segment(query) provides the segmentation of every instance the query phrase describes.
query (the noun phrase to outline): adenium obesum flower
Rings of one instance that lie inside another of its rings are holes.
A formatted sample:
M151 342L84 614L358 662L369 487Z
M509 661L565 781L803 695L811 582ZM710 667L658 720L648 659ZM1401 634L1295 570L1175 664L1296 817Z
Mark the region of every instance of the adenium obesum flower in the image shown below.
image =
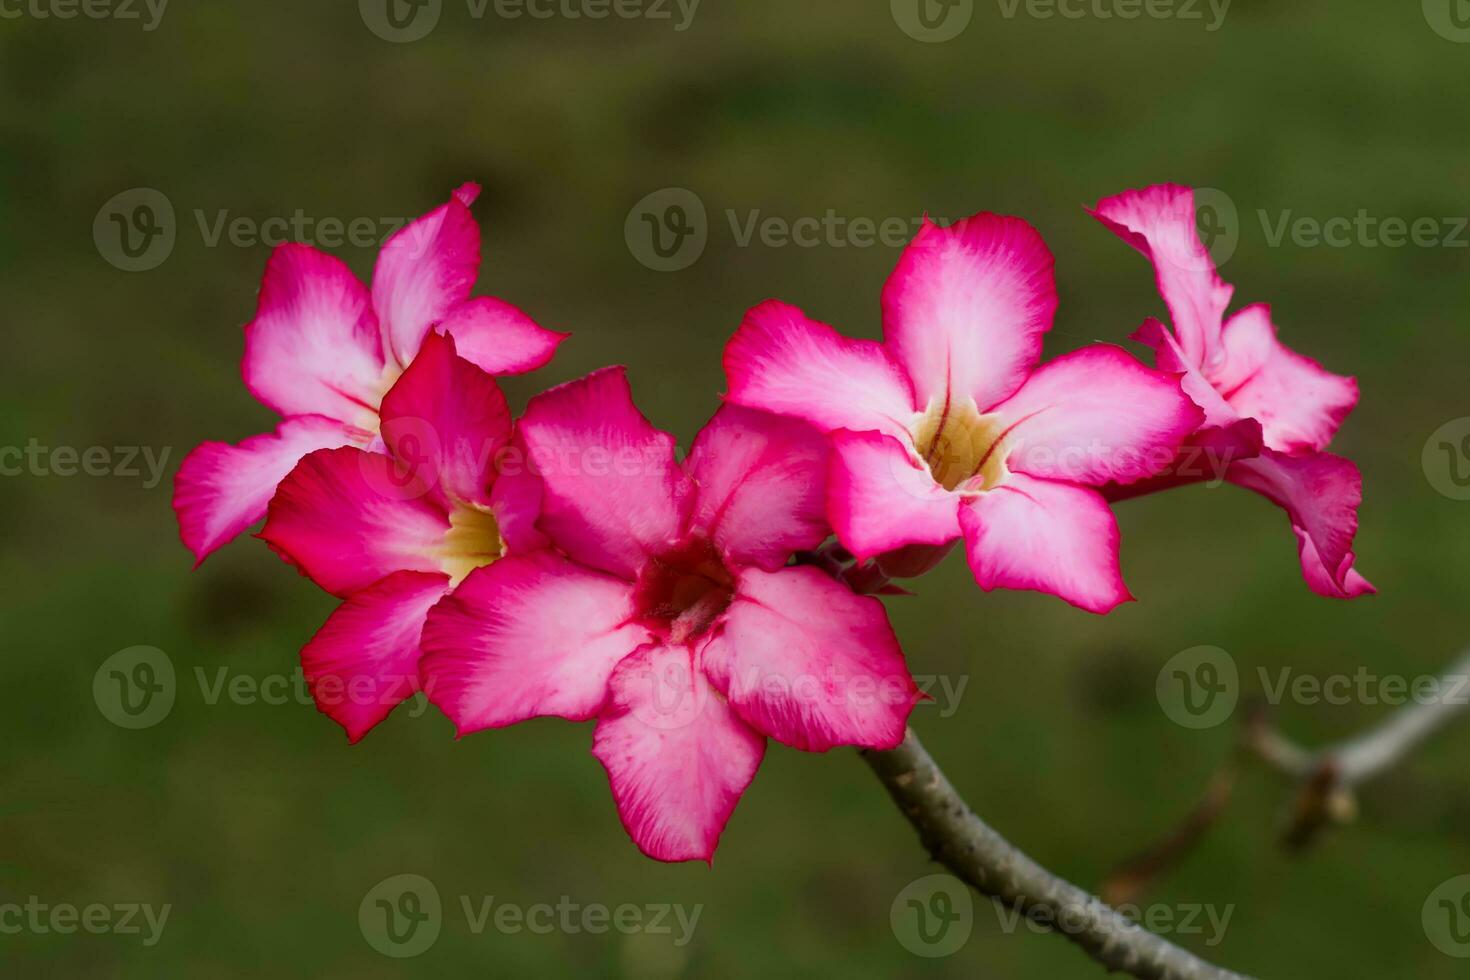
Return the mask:
M448 202L402 228L388 239L378 255L370 292L340 260L302 244L278 246L267 263L254 320L245 327L244 382L256 399L284 417L273 432L248 438L237 445L207 441L186 457L176 478L174 502L182 539L199 561L261 519L277 485L301 457L314 450L344 446L370 447L379 434L379 404L431 333L453 335L460 355L494 375L531 371L549 362L565 335L543 329L517 308L492 297L469 298L480 264L480 232L468 208L480 192L477 184L464 184Z
M418 355L381 401L382 453L347 447L314 451L303 458L282 481L271 501L261 538L325 590L345 600L302 651L303 672L319 708L344 727L353 743L386 717L396 705L419 689L420 634L428 609L470 572L508 553L545 546L534 526L540 493L523 471L497 475L501 455L513 436L510 410L493 378L456 353L454 338L430 333Z
M730 402L803 418L833 437L828 512L840 542L860 560L910 554L915 547L945 548L962 536L979 587L1038 590L1100 614L1131 598L1120 575L1118 527L1097 486L1138 481L1160 471L1203 418L1172 376L1149 369L1115 346L1091 345L1038 367L1044 334L1051 328L1057 301L1051 255L1036 230L1018 218L983 213L943 228L926 220L882 290L884 343L848 339L789 305L771 300L751 310L724 352Z
M822 490L826 451L822 436L800 422L727 405L699 434L683 466L675 460L673 437L654 428L636 409L623 370L609 368L535 397L516 431L543 484L541 529L559 549L509 556L474 572L430 613L423 635L425 692L454 722L460 735L543 716L596 721L593 751L608 773L619 814L632 839L648 856L667 861L711 858L722 830L762 759L767 736L806 751L850 744L885 749L898 745L918 693L879 600L860 595L812 566L787 566L793 553L814 547L827 536Z
M1151 260L1174 330L1151 318L1133 336L1154 350L1160 369L1182 374L1184 390L1205 413L1205 421L1191 442L1229 460L1224 479L1262 494L1285 510L1297 539L1304 578L1312 590L1327 597L1350 598L1376 591L1354 568L1353 541L1361 495L1361 474L1351 461L1323 451L1359 399L1355 379L1336 375L1280 343L1267 305L1250 305L1225 319L1234 288L1220 279L1212 258L1199 238L1193 189L1176 185L1158 185L1101 200L1093 213L1106 226ZM1149 483L1109 489L1114 500L1206 478L1198 468L1178 467Z

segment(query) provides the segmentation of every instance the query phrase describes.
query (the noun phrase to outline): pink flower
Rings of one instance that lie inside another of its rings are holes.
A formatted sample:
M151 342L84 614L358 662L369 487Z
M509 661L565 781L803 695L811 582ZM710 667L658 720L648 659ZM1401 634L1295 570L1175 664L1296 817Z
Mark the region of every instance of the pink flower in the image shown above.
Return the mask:
M1008 588L1046 591L1091 612L1105 613L1130 597L1121 577L1117 521L1095 486L1140 480L1161 470L1202 417L1173 377L1148 369L1116 347L1092 345L1038 367L1044 333L1051 328L1056 301L1052 256L1035 230L1021 219L982 213L944 229L926 221L885 286L882 298L884 343L847 339L791 306L773 300L751 310L724 353L731 402L803 418L833 436L828 510L839 541L860 560L909 553L916 546L944 548L963 536L972 570L982 589Z
M1267 305L1250 305L1225 319L1234 287L1222 281L1198 234L1193 190L1178 185L1158 185L1101 200L1093 213L1100 221L1153 262L1159 290L1173 320L1173 333L1157 320L1148 320L1133 337L1154 350L1160 369L1183 374L1184 389L1205 414L1205 422L1191 442L1229 460L1224 479L1262 494L1286 511L1298 542L1304 577L1312 590L1328 597L1353 598L1376 591L1354 568L1353 543L1361 494L1361 474L1351 461L1322 451L1359 398L1355 379L1329 373L1316 362L1280 344ZM1206 478L1197 467L1190 473L1175 471L1153 483L1109 490L1114 499Z
M829 534L821 507L825 441L799 422L734 407L724 407L700 433L684 466L675 461L673 437L656 429L636 410L622 369L606 369L533 398L517 431L544 484L540 528L560 549L508 557L475 572L431 612L423 633L425 689L463 735L543 716L596 721L594 752L607 771L619 814L632 839L648 856L667 861L711 859L721 832L763 757L766 736L807 751L842 745L894 748L918 694L879 600L855 593L814 567L786 565L793 553L816 546Z
M420 634L428 609L473 569L491 563L507 553L544 547L544 539L533 529L539 498L534 481L511 475L497 476L497 464L513 433L510 412L493 378L456 353L452 336L430 333L419 354L381 401L382 452L369 452L352 446L312 451L288 473L273 496L260 538L324 589L345 600L302 651L303 670L319 709L343 726L354 743L419 688Z
M547 363L565 336L543 329L517 308L492 297L468 298L480 266L480 232L468 208L480 191L476 184L465 184L446 203L399 230L382 246L369 292L340 260L301 244L277 247L266 267L255 319L245 327L246 348L241 372L252 395L284 418L272 433L254 436L236 445L210 441L199 446L184 460L176 479L174 505L183 541L199 561L261 519L277 485L302 456L316 449L371 445L379 430L379 404L431 332L455 336L460 355L494 375L527 372Z

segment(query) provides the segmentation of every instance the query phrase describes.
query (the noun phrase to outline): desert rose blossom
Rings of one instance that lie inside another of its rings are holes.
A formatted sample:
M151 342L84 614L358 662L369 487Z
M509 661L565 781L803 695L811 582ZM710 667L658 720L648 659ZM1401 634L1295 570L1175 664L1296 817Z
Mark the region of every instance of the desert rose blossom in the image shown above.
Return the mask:
M806 419L833 437L828 512L839 540L858 560L912 558L916 548L944 549L962 536L979 587L1025 589L1052 593L1083 609L1102 614L1131 598L1121 578L1117 521L1096 486L1142 480L1168 464L1181 441L1198 427L1203 415L1180 390L1179 379L1147 368L1116 346L1091 345L1038 367L1044 334L1051 328L1057 300L1051 255L1036 230L1018 218L983 213L943 228L926 220L882 290L884 343L849 339L784 302L769 301L751 310L724 352L730 402Z
M727 405L704 427L682 467L671 436L654 428L636 409L622 369L606 369L533 398L517 431L544 484L540 528L558 549L509 557L474 572L431 612L423 634L425 690L463 735L543 716L596 721L593 751L607 772L621 821L641 851L663 861L711 859L724 826L762 759L767 736L800 749L819 751L844 744L889 749L901 743L908 714L919 696L880 601L856 593L814 567L786 565L792 553L814 547L830 533L823 515L824 439L801 422Z
M493 378L456 354L454 338L430 333L417 356L381 402L383 453L351 447L317 450L305 456L280 483L259 536L325 590L345 600L302 650L302 669L320 710L339 723L354 743L419 688L420 634L428 609L471 571L510 552L544 547L544 539L533 529L540 492L519 468L500 477L495 471L512 436L512 420L504 398Z
M1352 461L1323 451L1359 398L1355 379L1329 373L1321 365L1281 344L1266 305L1249 305L1225 318L1234 288L1221 280L1211 256L1199 238L1193 189L1176 185L1158 185L1101 200L1093 213L1106 226L1150 259L1173 325L1172 332L1156 319L1147 320L1133 338L1155 350L1158 368L1182 374L1185 391L1205 413L1205 423L1192 439L1228 461L1224 479L1263 495L1286 511L1298 543L1304 578L1312 590L1327 597L1352 598L1376 591L1354 568L1353 544L1361 495L1361 474ZM1154 483L1109 489L1115 500L1204 478L1197 468L1192 472L1171 472Z
M464 184L448 202L395 232L379 251L370 292L340 260L303 244L278 246L267 263L254 320L245 327L244 382L256 399L284 417L273 432L248 438L237 445L206 441L184 459L176 479L174 502L182 540L200 561L262 518L276 486L302 456L316 449L372 445L379 434L379 404L431 332L455 336L459 354L494 375L530 372L548 362L565 335L543 329L517 308L492 297L469 298L480 264L480 231L468 208L480 191L476 184Z

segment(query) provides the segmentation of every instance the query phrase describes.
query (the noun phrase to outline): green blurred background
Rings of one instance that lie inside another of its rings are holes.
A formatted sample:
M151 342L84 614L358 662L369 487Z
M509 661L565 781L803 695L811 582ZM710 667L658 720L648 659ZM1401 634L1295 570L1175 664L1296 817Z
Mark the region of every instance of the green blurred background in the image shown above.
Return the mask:
M878 295L897 248L739 245L727 216L955 218L983 209L1023 215L1057 253L1061 306L1047 354L1124 336L1160 306L1145 262L1082 212L1101 195L1163 179L1222 189L1238 208L1238 246L1222 270L1242 302L1269 301L1288 344L1361 381L1362 401L1333 446L1364 468L1360 566L1382 593L1350 604L1315 598L1302 583L1283 514L1242 490L1197 488L1120 505L1125 571L1139 602L1097 619L1044 596L978 593L958 555L889 608L916 671L968 682L955 714L921 706L913 724L977 811L1052 869L1089 886L1182 815L1232 746L1235 724L1195 732L1171 723L1154 696L1158 670L1175 652L1206 643L1231 651L1251 695L1257 672L1432 674L1469 638L1470 505L1435 491L1420 460L1431 432L1466 414L1466 248L1273 243L1258 216L1435 218L1448 235L1470 188L1464 110L1470 47L1437 33L1418 3L1238 0L1213 32L1204 18L1043 18L983 0L957 38L921 44L881 0L704 0L685 31L672 19L507 18L447 0L433 33L411 44L376 37L352 2L173 2L152 32L136 19L0 19L0 279L6 358L0 445L167 447L169 478L20 476L1 479L0 902L172 904L161 942L120 935L0 935L0 972L8 976L353 978L578 973L636 977L771 975L1100 977L1070 944L1022 930L1010 936L986 903L963 950L943 959L913 956L890 930L890 903L912 880L937 870L867 768L846 750L819 757L775 747L731 822L713 866L663 866L641 857L620 828L585 726L544 721L456 742L444 717L401 711L356 748L310 706L209 702L195 677L291 675L299 649L335 604L252 539L241 539L192 572L169 506L173 469L201 439L241 439L273 424L240 385L241 335L269 249L208 239L220 211L258 223L273 215L385 219L423 213L463 179L481 180L485 256L479 287L574 335L550 369L506 383L513 402L609 362L626 363L646 414L687 441L720 400L722 345L750 304L777 295L854 334L878 334ZM1362 819L1299 859L1274 844L1288 785L1252 768L1224 824L1147 901L1235 907L1222 944L1176 940L1234 968L1267 977L1453 977L1466 970L1425 938L1420 908L1439 883L1470 870L1470 725L1448 731L1364 796ZM703 905L692 943L657 935L473 934L459 908L460 895L518 903ZM357 907L375 883L404 872L433 880L447 906L441 938L417 959L389 960L364 941ZM167 651L180 680L172 714L146 730L119 729L93 703L92 676L113 652L142 643ZM691 189L709 210L708 248L690 268L662 273L640 265L623 234L630 207L668 186ZM141 186L162 192L177 212L175 248L152 270L126 273L107 262L93 237L94 216L114 194ZM1285 704L1277 717L1290 734L1314 745L1370 725L1386 707ZM333 249L366 278L375 248Z

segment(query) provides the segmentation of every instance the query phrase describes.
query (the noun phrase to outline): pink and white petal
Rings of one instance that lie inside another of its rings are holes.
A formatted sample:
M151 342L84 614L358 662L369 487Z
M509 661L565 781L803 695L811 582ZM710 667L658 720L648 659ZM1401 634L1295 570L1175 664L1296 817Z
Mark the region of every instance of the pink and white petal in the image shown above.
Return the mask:
M390 457L353 448L316 451L302 459L280 485L269 506L266 524L259 534L275 551L328 592L345 597L399 570L436 573L442 570L436 555L451 524L443 511L427 501L425 488L406 477Z
M1165 469L1154 476L1125 485L1110 483L1100 489L1106 500L1114 502L1201 482L1217 487L1224 481L1231 465L1237 461L1259 456L1263 448L1260 423L1253 419L1240 419L1225 426L1205 426L1190 436Z
M1190 365L1204 369L1207 373L1219 367L1221 359L1220 332L1233 289L1219 277L1213 260L1198 236L1194 190L1183 185L1160 184L1103 199L1091 213L1112 231L1148 258L1154 264L1158 289L1167 306L1183 351Z
M429 614L423 637L423 678L430 700L452 720L460 736L547 715L583 721L594 716L604 703L609 677L617 664L650 638L648 632L631 622L634 610L629 583L575 564L549 550L499 560L476 570Z
M825 506L828 449L825 437L804 421L726 404L697 435L684 469L697 488L688 526L714 543L727 562L771 569L782 567L795 551L815 548L829 535Z
M1256 459L1243 460L1229 467L1228 481L1261 494L1285 510L1295 533L1302 543L1300 549L1304 576L1314 591L1334 598L1363 594L1366 581L1354 573L1352 545L1358 526L1357 510L1361 502L1361 475L1355 463L1328 453L1293 456L1267 449Z
M748 311L739 329L727 344L723 359L729 387L728 402L803 419L825 432L844 427L857 431L878 431L904 436L915 410L914 394L906 377L881 343L845 338L828 325L807 317L799 308L770 299Z
M758 731L803 751L823 751L846 744L887 751L902 742L908 715L921 696L909 672L881 601L857 593L813 567L793 567L771 572L748 568L739 573L734 600L722 618L722 631L703 649L703 664L712 684L725 694L738 715Z
M182 540L199 562L264 517L276 488L302 457L315 450L364 443L369 435L326 417L311 415L285 418L273 432L248 438L235 445L219 442L203 442L184 459L176 475L173 501Z
M373 274L372 302L380 320L385 354L404 367L411 362L428 330L468 297L478 275L481 248L479 227L468 209L480 192L477 184L467 183L455 191L449 201L393 233L380 251Z
M420 477L433 488L433 495L447 507L455 501L487 504L500 452L510 441L512 430L511 412L494 378L457 354L454 340L433 333L425 339L420 352L382 401L382 435L389 450L405 468L421 468Z
M449 589L448 575L399 571L348 597L301 651L303 673L319 710L343 727L353 744L389 715L393 708L419 690L420 637L428 611Z
M1016 394L993 410L1006 432L1006 465L1012 470L1041 478L1097 485L1109 482L1130 483L1158 473L1166 467L1183 441L1204 422L1204 414L1181 389L1179 378L1149 369L1119 347L1096 344L1056 358L1036 371Z
M982 412L1014 393L1040 358L1044 334L1051 329L1057 302L1053 256L1036 230L1020 218L982 213L942 228L925 219L918 234L905 250L882 292L883 331L890 354L904 367L913 384L917 405L922 408L970 398Z
M649 555L661 553L678 542L690 494L689 482L675 461L673 437L653 427L634 405L624 368L602 368L582 379L549 390L531 399L517 430L534 472L541 477L543 488L541 528L559 548L578 561L632 580Z
M285 416L316 414L373 431L377 426L376 412L384 387L384 357L368 292L342 261L305 245L291 243L278 246L268 261L259 295L256 316L245 328L245 352L241 371L246 385L259 402Z
M1192 364L1168 329L1157 319L1149 318L1129 337L1155 351L1155 366L1162 372L1179 376L1182 389L1205 414L1205 426L1228 427L1239 421L1242 417L1224 398L1197 367Z
M958 518L960 497L936 482L927 467L895 438L875 432L857 433L841 430L833 434L828 486L828 512L838 539L859 561L911 545L945 545L961 536Z
M1001 588L1038 591L1055 595L1079 608L1103 615L1123 602L1134 601L1123 582L1119 557L1120 535L1114 515L1101 495L1092 489L1016 474L999 486L974 498L959 511L970 565L979 586L986 592Z
M552 360L560 344L571 335L544 329L517 307L493 297L475 297L457 306L440 323L436 331L453 336L459 356L494 375L511 375L529 372L544 366Z
M691 652L683 646L644 645L613 671L607 704L598 720L592 752L606 769L619 816L630 837L643 853L659 861L712 860L720 836L742 794L753 778L765 753L765 739L741 720L694 665Z
M1262 422L1266 443L1272 449L1290 453L1316 452L1324 449L1359 399L1357 385L1354 378L1332 374L1312 359L1296 353L1280 343L1267 306L1257 305L1243 309L1226 324L1223 335L1226 363L1231 370L1211 379L1237 412Z

